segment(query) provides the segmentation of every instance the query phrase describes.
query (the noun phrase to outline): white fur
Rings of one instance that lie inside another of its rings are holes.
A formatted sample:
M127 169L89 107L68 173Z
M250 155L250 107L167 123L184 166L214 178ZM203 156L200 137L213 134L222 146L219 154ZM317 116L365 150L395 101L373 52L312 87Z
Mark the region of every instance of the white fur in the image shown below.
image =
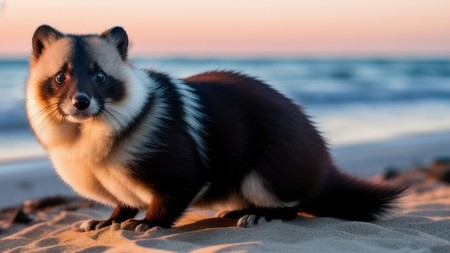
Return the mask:
M129 133L129 138L122 140L121 144L111 155L111 159L121 163L126 163L133 160L141 154L146 155L150 155L160 151L159 147L165 145L159 141L159 134L164 127L163 120L168 117L168 104L163 95L164 91L162 87L157 89L155 85L151 85L150 92L153 96L154 102L150 112L144 116L143 122L131 133ZM147 76L146 82L151 82ZM141 141L144 139L145 139L151 143ZM143 81L146 79L140 79ZM141 106L145 103L143 102Z
M191 137L195 142L202 161L207 164L208 160L207 153L206 155L207 150L202 134L205 134L205 130L202 122L205 116L201 111L202 105L200 104L198 96L194 93L194 89L185 84L182 80L177 79L173 79L172 81L176 87L181 99L182 104L184 112L184 120L187 124L187 130Z
M105 109L116 117L107 117L112 116L107 113L102 114L103 120L109 122L115 133L118 133L128 126L131 121L143 108L142 108L149 96L149 91L152 87L151 82L147 75L144 71L127 67L126 76L127 83L126 88L126 94L124 99L118 103L114 103L108 99L105 102Z
M111 144L111 134L107 126L99 124L87 131L82 127L77 135L75 143L69 142L58 145L52 145L47 148L50 157L59 176L78 193L89 198L94 199L102 203L112 205L118 203L118 199L110 192L105 187L97 176L99 170L107 169L102 162L102 158L106 156L105 152ZM93 142L98 145L92 145Z
M284 202L277 198L267 187L264 182L264 180L259 174L254 171L252 171L245 177L241 185L241 190L244 197L250 202L259 207L266 207L270 208L275 207L293 207L299 204L299 201L288 202Z

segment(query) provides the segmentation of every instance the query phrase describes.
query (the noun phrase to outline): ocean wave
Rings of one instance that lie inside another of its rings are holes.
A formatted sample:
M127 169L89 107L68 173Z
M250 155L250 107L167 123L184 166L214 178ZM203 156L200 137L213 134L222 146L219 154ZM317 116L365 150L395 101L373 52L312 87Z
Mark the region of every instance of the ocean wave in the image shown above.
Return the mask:
M199 58L183 58L161 59L136 58L131 61L139 67L150 67L167 72L179 77L191 75L196 73L213 69L235 69L264 80L291 98L308 107L314 107L318 108L346 106L356 104L376 105L385 103L390 105L420 103L426 101L441 101L450 105L450 59L304 59L277 59L263 58L241 59ZM2 107L0 107L0 130L7 129L14 130L28 128L23 103L23 89L28 70L28 64L26 60L0 60L0 93L9 95L2 98Z

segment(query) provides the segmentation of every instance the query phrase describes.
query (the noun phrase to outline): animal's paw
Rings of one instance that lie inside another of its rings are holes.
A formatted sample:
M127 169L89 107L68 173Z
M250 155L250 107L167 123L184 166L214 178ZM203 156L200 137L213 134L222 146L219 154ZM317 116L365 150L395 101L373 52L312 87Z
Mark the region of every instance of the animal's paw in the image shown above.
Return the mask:
M121 223L121 229L125 230L129 230L139 232L144 232L148 230L153 227L144 219L144 220L129 219Z
M79 227L80 230L83 231L87 232L88 231L96 230L109 226L113 223L113 220L109 219L107 220L88 220L82 223Z
M227 218L238 219L237 226L240 227L246 228L256 226L256 225L268 222L270 219L263 215L253 214L247 214L249 213L244 211L238 210L234 210L236 211L229 211L221 212L216 215L216 217L221 218Z
M267 223L268 221L265 216L251 214L249 215L245 215L240 218L237 223L238 228L239 227L246 228L253 227L259 224Z

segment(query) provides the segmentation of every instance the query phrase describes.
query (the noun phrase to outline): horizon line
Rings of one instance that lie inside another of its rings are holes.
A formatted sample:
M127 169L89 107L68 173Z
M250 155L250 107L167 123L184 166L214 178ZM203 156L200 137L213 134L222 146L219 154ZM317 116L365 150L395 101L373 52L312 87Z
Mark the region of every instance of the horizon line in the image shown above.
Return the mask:
M158 54L146 53L135 53L127 55L129 59L147 59L151 58L160 59L303 59L322 59L380 59L428 59L432 58L437 59L445 59L450 58L450 52L440 53L432 52L434 53L321 53L301 53L297 54L275 53L263 53L233 54L223 54L219 53L215 54L207 53L209 54L171 53L162 53ZM31 54L6 54L0 53L0 60L21 60L26 59L28 60Z

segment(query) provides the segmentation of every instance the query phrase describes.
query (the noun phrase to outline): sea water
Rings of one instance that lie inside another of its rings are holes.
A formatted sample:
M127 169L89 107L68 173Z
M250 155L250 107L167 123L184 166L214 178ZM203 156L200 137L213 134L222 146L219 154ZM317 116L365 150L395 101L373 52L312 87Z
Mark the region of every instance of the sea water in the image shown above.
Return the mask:
M276 88L302 106L326 139L334 147L384 140L404 136L431 133L450 130L450 59L393 59L389 58L363 59L315 59L245 58L241 59L219 58L131 58L132 64L138 67L156 69L180 78L210 70L235 70L258 78ZM26 59L12 60L0 60L0 161L23 159L44 154L33 137L26 121L24 106L25 83L28 75L28 64Z

